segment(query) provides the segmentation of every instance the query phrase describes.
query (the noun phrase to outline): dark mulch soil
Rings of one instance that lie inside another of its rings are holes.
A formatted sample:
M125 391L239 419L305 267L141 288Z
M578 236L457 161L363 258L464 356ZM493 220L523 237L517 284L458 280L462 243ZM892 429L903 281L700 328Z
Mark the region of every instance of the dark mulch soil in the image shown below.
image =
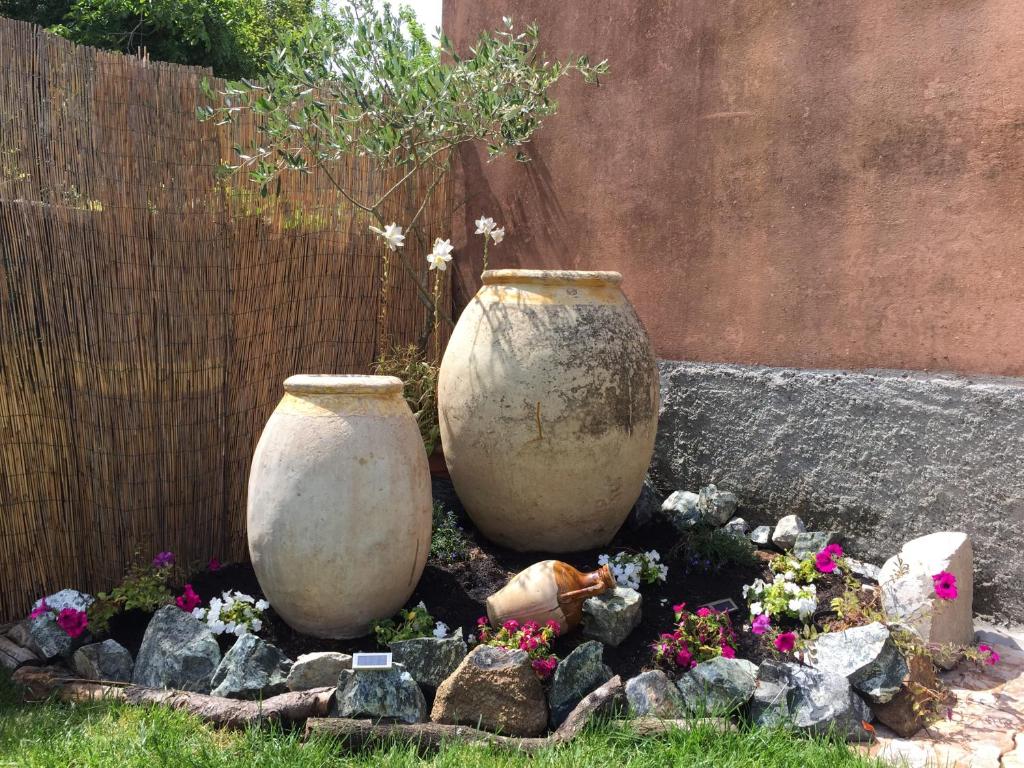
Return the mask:
M684 601L690 609L728 597L741 607L732 617L738 636L738 656L758 663L768 654L758 638L738 630L747 620L741 587L757 578L771 579L765 552L754 567L725 566L717 570L688 569L680 553L674 552L673 546L681 537L668 523L656 521L636 530L622 529L611 544L594 550L558 555L520 553L498 547L477 534L448 485L435 479L435 495L458 514L473 545L467 559L451 562L429 561L408 606L423 601L433 616L453 628L462 627L467 634L475 632L477 618L485 615L484 600L505 585L511 575L541 559L556 557L583 571L595 570L599 554L624 550L637 551L658 550L669 569L667 582L643 586L643 622L619 648L606 648L604 661L625 679L650 666L650 646L662 632L670 631L673 618L672 605ZM270 609L261 636L293 658L312 651L339 651L347 653L380 650L372 637L344 641L313 638L294 631ZM204 601L232 588L259 597L263 596L250 563L225 565L215 572L205 571L193 574L188 580ZM149 615L132 611L111 622L111 635L136 654ZM836 577L824 577L818 581L819 618L827 617L830 600L842 592L842 580ZM557 640L553 650L562 658L585 639L577 630ZM234 636L221 637L222 650L227 650L235 640Z

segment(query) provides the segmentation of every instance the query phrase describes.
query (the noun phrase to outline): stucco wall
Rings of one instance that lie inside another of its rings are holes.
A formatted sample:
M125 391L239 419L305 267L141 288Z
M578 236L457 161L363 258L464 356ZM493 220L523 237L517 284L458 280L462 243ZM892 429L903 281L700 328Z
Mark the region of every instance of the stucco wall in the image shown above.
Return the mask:
M1024 5L1018 0L600 0L445 0L444 27L462 47L482 29L499 27L502 15L539 23L548 53L582 52L610 59L612 74L599 90L574 81L557 88L562 112L548 121L530 149L536 160L526 166L467 151L462 158L467 201L455 223L462 296L472 293L481 258L471 221L485 211L507 225L507 240L492 251L494 265L619 269L662 358L825 368L894 368L1024 375L1024 198Z

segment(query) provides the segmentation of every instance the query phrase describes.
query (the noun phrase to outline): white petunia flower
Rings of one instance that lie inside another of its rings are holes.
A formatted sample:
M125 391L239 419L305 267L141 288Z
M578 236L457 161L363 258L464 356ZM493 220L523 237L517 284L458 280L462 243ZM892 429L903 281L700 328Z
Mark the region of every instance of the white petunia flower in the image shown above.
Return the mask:
M268 609L270 605L268 601L264 599L256 601L255 605L256 609L260 611L264 611Z
M445 271L449 262L452 260L451 252L453 247L450 241L437 238L434 243L432 252L426 257L430 265L429 270Z
M382 237L385 241L387 246L390 250L395 251L404 245L405 236L402 227L393 222L392 224L388 225L382 230L371 225L369 228L372 232Z
M750 612L752 616L756 616L763 613L763 606L761 602L755 602L750 605Z

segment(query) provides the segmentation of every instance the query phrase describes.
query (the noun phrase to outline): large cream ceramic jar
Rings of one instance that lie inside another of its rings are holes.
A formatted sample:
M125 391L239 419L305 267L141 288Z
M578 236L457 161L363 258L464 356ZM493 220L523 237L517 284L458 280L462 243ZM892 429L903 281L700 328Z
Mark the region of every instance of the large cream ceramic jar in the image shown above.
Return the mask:
M402 396L402 382L395 377L299 375L285 381L285 395L270 418L255 450L249 482L247 519L249 552L260 585L275 611L294 629L320 638L353 638L368 634L372 621L395 614L411 596L425 566L431 538L431 490L427 459L414 417Z
M457 494L475 524L492 541L522 551L566 552L606 545L624 521L640 492L652 454L658 418L659 380L650 343L642 323L620 289L621 275L613 272L498 270L483 273L483 286L459 318L442 361L438 393L442 447Z

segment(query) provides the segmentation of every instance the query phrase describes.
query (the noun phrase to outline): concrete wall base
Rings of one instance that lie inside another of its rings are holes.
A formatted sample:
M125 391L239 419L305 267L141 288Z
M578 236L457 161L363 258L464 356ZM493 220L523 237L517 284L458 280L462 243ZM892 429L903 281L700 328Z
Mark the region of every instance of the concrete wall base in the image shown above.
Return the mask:
M848 372L660 361L662 404L652 475L660 490L695 489L710 481L739 495L742 515L754 523L766 523L791 512L801 515L810 527L840 530L851 554L880 564L910 538L940 530L963 530L973 538L975 557L975 611L994 620L1020 622L1024 617L1024 464L1024 378L975 378L894 371Z

